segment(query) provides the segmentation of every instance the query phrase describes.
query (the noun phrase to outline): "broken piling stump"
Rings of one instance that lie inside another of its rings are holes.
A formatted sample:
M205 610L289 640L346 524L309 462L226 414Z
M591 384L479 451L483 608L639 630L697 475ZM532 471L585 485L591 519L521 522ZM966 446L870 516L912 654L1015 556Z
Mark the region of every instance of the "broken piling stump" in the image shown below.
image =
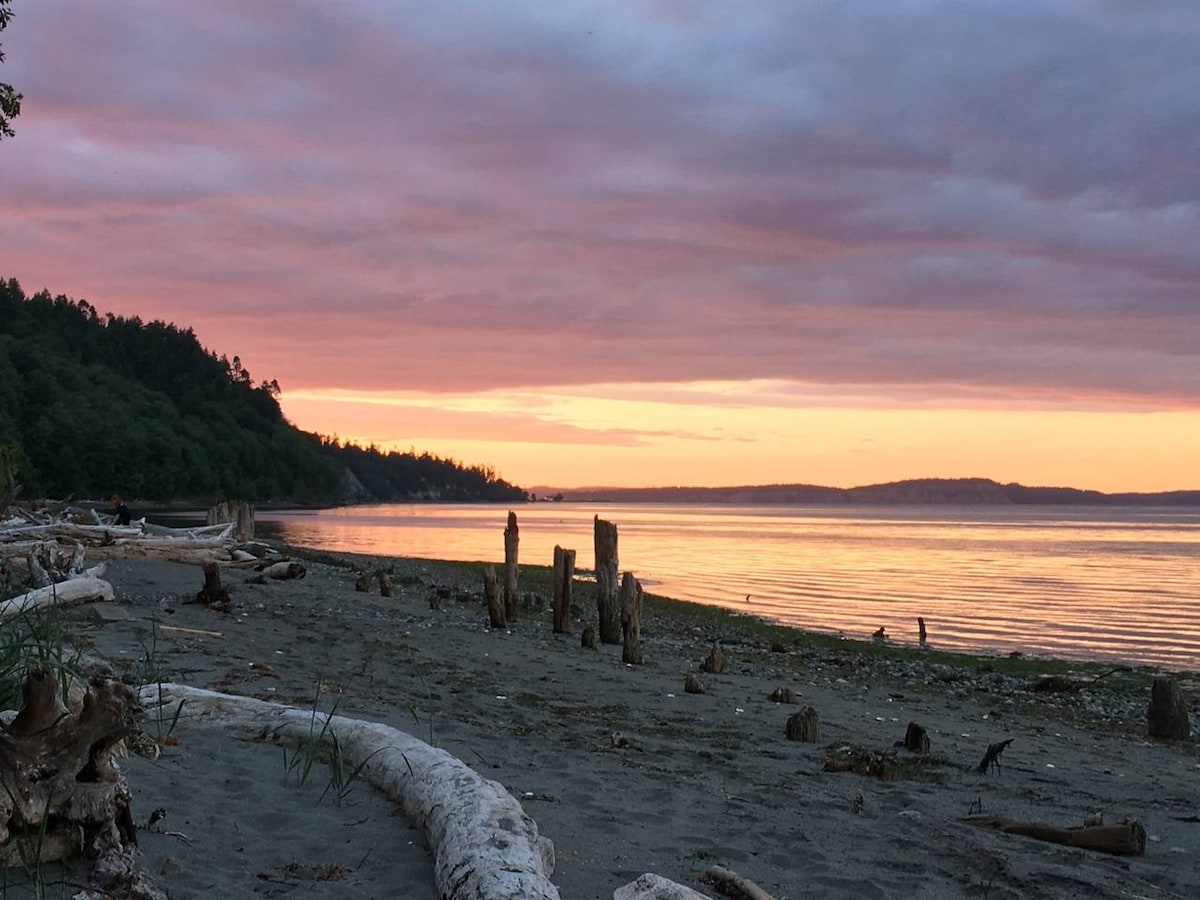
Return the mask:
M1148 709L1148 733L1150 737L1169 740L1185 740L1189 738L1190 728L1186 699L1177 681L1170 677L1155 677L1152 682L1150 702Z
M495 566L488 565L483 570L484 590L489 617L490 626L494 629L505 628L507 624L504 602L501 596Z
M701 664L701 671L716 674L722 674L726 672L727 664L724 652L719 643L715 643L711 649L708 655Z
M805 708L789 717L786 723L786 736L788 740L814 743L819 740L820 732L819 717L814 707L806 706Z
M553 602L552 609L553 633L564 634L570 632L570 611L576 551L565 549L556 545L554 549L553 566Z
M518 561L519 533L516 514L509 510L504 536L505 560L505 574L503 598L506 623L513 624L517 618L518 590Z
M903 742L903 746L910 751L927 757L930 752L930 741L925 728L915 722L910 722L907 727Z
M594 516L594 545L599 637L602 642L610 644L622 643L621 610L618 594L619 590L618 573L619 566L618 553L618 535L616 525Z
M219 565L214 562L207 562L203 564L204 586L196 595L197 602L214 609L227 612L231 606L231 600L227 589L222 585Z
M640 619L643 606L643 588L631 572L625 572L620 591L620 598L622 614L623 647L622 660L626 664L643 665L643 657L640 639Z

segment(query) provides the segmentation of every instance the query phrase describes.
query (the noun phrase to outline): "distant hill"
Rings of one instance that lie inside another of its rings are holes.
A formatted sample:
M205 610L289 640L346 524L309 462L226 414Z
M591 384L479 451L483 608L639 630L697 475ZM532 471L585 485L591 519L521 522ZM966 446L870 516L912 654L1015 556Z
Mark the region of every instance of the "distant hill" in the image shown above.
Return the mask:
M0 279L0 500L12 492L8 479L21 486L18 499L103 498L116 493L139 500L211 501L225 499L330 505L345 501L521 501L525 491L499 478L489 466L469 466L428 454L384 452L301 431L284 418L277 400L280 389L274 379L255 382L238 357L218 356L202 347L191 330L165 323L101 314L88 303L42 292L26 297L17 281Z
M983 478L942 479L933 478L909 480L850 488L839 488L802 484L744 486L730 487L588 488L573 489L536 488L531 492L540 497L556 497L575 502L639 502L727 504L868 505L1093 505L1200 506L1200 490L1186 490L1158 493L1107 493L1064 487L1030 487L1014 483L1006 484Z

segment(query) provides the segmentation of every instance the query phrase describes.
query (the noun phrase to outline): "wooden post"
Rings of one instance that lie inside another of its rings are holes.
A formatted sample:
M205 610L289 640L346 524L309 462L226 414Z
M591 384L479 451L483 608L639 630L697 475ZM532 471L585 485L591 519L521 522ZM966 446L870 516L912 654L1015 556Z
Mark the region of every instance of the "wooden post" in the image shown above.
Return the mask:
M554 549L553 572L553 633L565 634L570 632L570 610L576 550L568 550L556 545Z
M505 617L508 624L514 623L517 618L518 590L518 553L519 535L516 514L509 510L507 524L504 534L505 560L505 574L503 598Z
M925 728L915 722L909 722L903 742L904 747L910 751L927 757L930 752L930 741Z
M207 562L203 564L204 586L197 594L197 601L209 607L224 611L229 611L231 602L227 589L223 587L220 575L220 566L215 562Z
M581 647L585 649L590 649L594 650L598 649L596 631L593 626L587 625L583 630L581 636Z
M1176 680L1169 677L1155 677L1152 682L1150 703L1148 710L1148 733L1151 737L1170 740L1188 740L1190 729L1187 702Z
M641 666L644 662L640 640L640 620L643 604L643 590L639 582L631 572L625 572L620 589L620 598L622 614L623 647L622 662Z
M927 642L927 633L925 621L922 617L918 617L919 635L919 643L923 648Z
M618 575L618 537L616 524L599 519L597 514L594 518L594 541L599 637L603 643L616 644L622 642L621 611L618 595L619 588Z
M489 616L491 628L505 628L507 624L504 605L500 593L495 567L490 565L485 567L483 574L485 594Z
M712 647L707 657L702 661L701 666L702 671L714 674L724 674L727 669L727 664L724 652L720 644L716 642Z
M786 736L788 740L807 742L818 742L820 732L819 720L815 707L807 706L802 710L789 717L786 723Z
M253 504L241 501L223 501L207 511L206 524L211 525L229 523L235 523L235 537L240 541L249 541L253 539L255 526L255 514Z

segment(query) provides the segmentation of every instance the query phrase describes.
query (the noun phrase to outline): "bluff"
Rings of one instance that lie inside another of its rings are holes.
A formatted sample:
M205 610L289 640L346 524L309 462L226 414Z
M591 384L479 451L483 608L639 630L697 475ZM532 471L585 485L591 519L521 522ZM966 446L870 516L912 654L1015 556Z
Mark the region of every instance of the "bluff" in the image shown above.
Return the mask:
M16 280L0 281L0 478L11 472L25 498L105 497L115 493L144 500L210 500L227 498L324 505L347 501L519 501L526 495L486 466L468 466L429 454L381 452L299 430L284 418L278 402L279 386L274 380L255 381L236 355L231 360L203 348L190 328L101 313L87 302L41 292L27 297Z

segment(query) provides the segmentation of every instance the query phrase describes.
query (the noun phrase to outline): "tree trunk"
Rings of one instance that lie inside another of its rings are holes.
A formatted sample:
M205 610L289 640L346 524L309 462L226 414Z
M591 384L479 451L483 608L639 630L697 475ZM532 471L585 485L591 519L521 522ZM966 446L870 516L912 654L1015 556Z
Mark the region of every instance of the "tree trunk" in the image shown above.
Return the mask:
M484 590L489 616L490 625L493 629L506 628L507 624L504 604L500 592L496 571L494 566L489 565L484 568L483 576L484 582Z
M516 514L509 510L507 524L504 534L505 560L505 575L503 596L505 617L509 625L517 620L518 590L518 556L519 534Z
M603 643L616 644L622 642L621 611L618 595L618 537L616 525L594 516L594 541L599 637Z
M1152 683L1150 704L1148 710L1148 733L1151 737L1170 740L1185 740L1189 738L1190 728L1186 699L1177 681L1169 677L1155 677Z
M643 605L643 588L631 572L626 572L623 577L620 593L622 616L623 646L622 662L642 666L643 658L640 637L640 621Z
M576 550L568 550L556 545L554 549L553 572L553 632L563 634L570 633L570 608L572 597L573 576L576 556Z
M460 760L405 733L385 725L330 714L319 723L324 742L331 745L334 734L345 764L399 804L406 818L423 828L433 858L438 895L446 900L559 900L559 893L550 880L554 857L553 846L512 795L496 782L483 779ZM142 702L170 713L185 699L190 725L219 728L236 737L295 746L313 740L313 711L171 684L160 685L142 688Z

